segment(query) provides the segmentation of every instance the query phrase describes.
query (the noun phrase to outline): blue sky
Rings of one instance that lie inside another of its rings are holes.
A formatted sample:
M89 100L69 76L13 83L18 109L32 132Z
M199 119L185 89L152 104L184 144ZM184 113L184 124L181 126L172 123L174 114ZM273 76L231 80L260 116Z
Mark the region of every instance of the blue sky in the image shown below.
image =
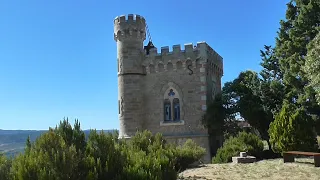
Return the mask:
M73 121L75 117L80 120L83 129L95 128L100 129L118 129L117 88L116 44L113 38L113 20L116 16L124 14L139 14L145 17L148 23L154 44L159 50L161 46L171 46L175 44L194 43L204 40L224 58L224 72L223 83L234 79L240 71L250 69L259 71L260 56L259 50L263 48L263 44L274 45L274 38L279 27L279 20L285 17L286 4L289 0L250 0L242 1L226 0L222 1L212 0L202 0L192 1L186 0L158 1L138 0L130 1L124 0L120 1L100 0L89 1L79 0L1 0L0 5L0 129L46 129L50 126L54 126L64 117L68 117Z

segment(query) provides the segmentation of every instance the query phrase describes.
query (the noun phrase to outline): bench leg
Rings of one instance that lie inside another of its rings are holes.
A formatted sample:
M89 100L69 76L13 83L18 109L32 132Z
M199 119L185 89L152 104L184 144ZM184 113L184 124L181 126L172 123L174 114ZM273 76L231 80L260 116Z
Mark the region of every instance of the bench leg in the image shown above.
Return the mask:
M289 154L284 153L283 155L283 159L284 163L290 162L294 162L294 155L290 154Z
M314 156L314 161L315 167L320 167L320 156Z

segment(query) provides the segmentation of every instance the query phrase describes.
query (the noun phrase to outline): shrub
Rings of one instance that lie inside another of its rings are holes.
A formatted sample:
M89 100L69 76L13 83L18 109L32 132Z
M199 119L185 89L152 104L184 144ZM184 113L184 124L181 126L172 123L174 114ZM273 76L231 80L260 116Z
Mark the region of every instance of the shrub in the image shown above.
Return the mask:
M139 132L129 140L118 140L116 135L108 134L102 132L98 133L94 130L90 132L89 136L85 142L84 132L80 129L80 124L77 120L73 128L65 119L59 126L54 129L50 127L49 131L43 134L32 143L28 137L24 154L20 154L11 161L0 155L0 180L10 179L21 180L45 180L66 179L89 180L105 180L103 179L118 180L126 179L135 180L145 179L164 180L176 180L178 175L178 170L184 169L190 164L200 159L204 153L204 149L196 145L193 141L189 140L182 146L178 147L172 144L167 144L161 134L152 135L150 131Z
M276 153L274 152L270 149L271 150L263 150L263 153L262 151L261 157L257 158L260 159L272 159L281 158L281 154L280 153Z
M93 177L97 177L93 179L120 179L122 174L124 170L124 167L127 163L126 154L121 153L122 149L115 141L116 137L109 133L104 133L103 131L99 133L95 130L92 130L89 135L85 155L86 159L86 168L88 172L87 175L87 180Z
M160 134L152 135L151 131L141 131L143 132L138 132L128 141L127 141L123 147L123 152L126 152L128 159L128 163L125 168L125 171L121 179L130 179L134 180L147 179L162 179L175 180L177 177L177 173L175 170L175 163L174 150L171 145L167 144L162 135Z
M216 156L212 159L212 163L226 163L231 162L233 156L238 156L240 152L244 151L248 153L248 155L257 156L261 156L264 146L262 141L258 136L251 133L241 132L235 137L231 137L225 141L222 147L218 149Z
M189 165L195 162L200 160L205 154L205 149L199 146L193 141L190 139L188 139L185 143L184 145L180 146L177 147L174 155L176 159L176 162L175 167L177 171L181 171L186 169Z
M128 141L128 143L129 147L133 150L138 151L143 151L147 154L148 154L155 151L160 148L169 148L167 147L166 146L166 142L162 135L159 133L158 133L154 135L149 131L145 130L146 131L138 132Z
M9 178L9 174L11 166L11 159L6 158L3 154L0 154L0 179L3 180L9 180L10 176Z
M297 108L293 105L285 101L279 114L276 114L275 121L270 124L269 132L270 136L270 142L272 146L272 151L281 153L284 151L292 150L307 151L316 151L317 147L318 147L316 138L316 134L314 131L314 122L311 116L309 116L303 108Z
M174 168L174 156L166 151L166 149L161 148L157 150L147 154L146 152L142 151L136 151L128 150L128 156L127 156L129 160L125 167L124 172L121 179L130 179L134 180L147 179L154 179L163 180L161 179L175 180L177 177L177 173Z
M151 131L145 131L141 132L138 132L128 143L130 162L133 164L128 168L127 168L130 179L134 177L137 179L177 179L177 172L185 169L191 164L201 159L205 153L205 149L199 146L193 141L190 139L185 142L182 146L177 146L173 144L168 144L165 140L161 134L152 135Z

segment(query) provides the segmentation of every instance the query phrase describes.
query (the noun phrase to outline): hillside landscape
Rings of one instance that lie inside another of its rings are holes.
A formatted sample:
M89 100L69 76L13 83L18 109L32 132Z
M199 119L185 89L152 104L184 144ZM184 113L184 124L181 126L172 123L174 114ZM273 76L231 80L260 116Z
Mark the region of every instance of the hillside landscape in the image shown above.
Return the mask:
M4 130L0 129L0 154L3 153L7 156L13 156L24 151L26 141L29 135L31 142L35 141L37 137L46 132L48 131L46 130ZM84 130L85 135L88 136L90 132L90 130ZM117 130L115 130L103 130L105 132L113 132ZM102 131L101 130L97 130L100 131Z

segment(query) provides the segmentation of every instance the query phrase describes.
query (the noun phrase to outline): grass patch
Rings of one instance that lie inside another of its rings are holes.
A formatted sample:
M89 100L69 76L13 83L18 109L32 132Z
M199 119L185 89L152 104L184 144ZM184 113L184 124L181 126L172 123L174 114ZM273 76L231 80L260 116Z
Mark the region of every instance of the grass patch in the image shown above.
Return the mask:
M254 163L248 164L235 164L231 163L225 164L209 164L204 167L189 169L179 174L184 179L209 179L232 180L254 180L258 179L269 180L282 180L286 179L295 180L300 180L302 179L307 180L320 179L320 168L316 168L313 163L313 159L305 158L296 158L296 163L286 163L284 164L282 159L265 160Z

